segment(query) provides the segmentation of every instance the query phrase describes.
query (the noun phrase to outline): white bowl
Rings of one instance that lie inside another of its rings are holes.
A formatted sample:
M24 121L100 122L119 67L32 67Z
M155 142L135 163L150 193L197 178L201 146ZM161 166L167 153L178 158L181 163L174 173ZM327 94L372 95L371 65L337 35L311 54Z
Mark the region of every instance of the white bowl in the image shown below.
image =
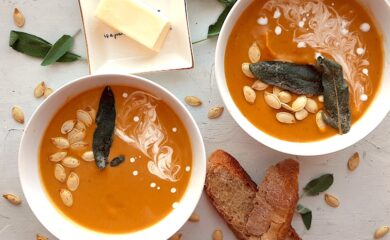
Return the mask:
M53 234L60 239L83 240L104 240L108 239L117 240L124 240L135 239L133 240L158 239L165 240L175 233L188 219L195 208L200 198L204 184L206 169L206 157L204 145L200 132L194 120L188 111L178 99L165 89L158 85L144 78L127 75L118 75L109 74L103 75L88 76L78 79L62 87L55 92L39 106L28 123L23 135L19 151L19 175L24 194L30 207L40 222ZM180 202L179 206L175 209L159 222L145 229L133 233L119 234L110 234L95 232L79 225L64 216L53 204L46 193L39 174L38 158L41 139L49 122L61 106L65 104L67 100L87 90L107 85L118 85L134 87L149 92L165 101L180 117L191 137L192 150L193 154L192 172L187 189Z
M231 96L226 82L224 61L226 45L232 30L240 16L244 11L254 0L237 1L237 2L227 17L223 26L218 40L215 58L216 79L220 94L228 110L237 123L252 137L259 142L278 151L294 155L309 156L321 155L338 151L348 147L361 140L377 127L386 116L390 109L390 61L389 56L390 47L389 43L390 37L390 29L387 24L390 23L390 8L389 3L385 0L371 1L373 0L365 0L359 1L372 13L377 23L380 30L383 34L385 58L384 63L384 68L381 86L372 104L362 118L353 125L350 132L344 135L337 135L320 141L300 143L284 141L269 135L260 130L251 123L241 112L234 102Z

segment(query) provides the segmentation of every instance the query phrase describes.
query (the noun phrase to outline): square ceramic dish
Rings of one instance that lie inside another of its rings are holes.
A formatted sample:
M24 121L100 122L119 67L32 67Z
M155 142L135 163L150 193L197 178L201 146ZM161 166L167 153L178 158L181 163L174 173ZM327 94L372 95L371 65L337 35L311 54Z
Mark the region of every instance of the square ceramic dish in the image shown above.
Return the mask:
M143 0L163 13L169 20L172 27L160 52L156 53L148 49L137 42L123 35L120 35L118 31L110 27L95 17L94 14L100 0L79 0L80 8L83 21L86 40L87 51L89 62L89 69L91 74L102 73L120 73L125 74L169 70L184 69L193 68L193 63L192 48L187 19L185 0Z

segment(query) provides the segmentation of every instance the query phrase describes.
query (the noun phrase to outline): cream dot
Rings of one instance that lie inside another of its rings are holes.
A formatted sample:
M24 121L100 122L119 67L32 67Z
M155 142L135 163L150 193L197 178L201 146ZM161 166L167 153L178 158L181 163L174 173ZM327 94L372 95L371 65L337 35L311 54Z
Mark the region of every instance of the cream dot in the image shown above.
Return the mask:
M260 25L264 25L263 26L268 24L268 18L266 17L261 17L257 19L257 23Z
M158 186L157 189L158 190L162 189Z
M360 97L360 100L364 102L366 102L368 100L368 96L366 94L362 94Z
M133 170L133 175L136 176L138 175L138 171L136 169L134 172Z
M155 188L156 187L156 183L152 182L150 185L151 188Z
M170 192L171 190L171 193L176 193L177 189L176 191L176 188L171 188Z
M370 71L366 68L365 68L362 70L363 74L364 74L368 76L369 72Z
M274 13L273 18L276 19L280 18L281 17L281 13L279 9L277 8Z
M302 28L304 27L305 23L304 21L300 21L298 24L299 27Z
M172 130L172 132L177 132L177 128L175 127L173 127Z
M275 29L275 33L276 35L280 35L282 32L282 28L280 26L276 26Z
M365 51L365 49L363 48L357 48L356 51L357 54L360 55L364 55Z
M139 122L140 118L138 116L134 116L133 119L134 122Z
M360 30L363 32L369 32L371 27L368 23L362 23L360 26Z
M185 171L188 172L192 169L191 168L190 166L186 166Z
M130 160L131 163L133 163L137 160L133 157L131 157Z
M178 202L175 202L172 204L172 208L175 209L179 206L179 203Z
M123 98L127 98L128 97L128 93L124 92L122 95Z
M304 42L299 42L297 45L298 48L306 48L306 43Z

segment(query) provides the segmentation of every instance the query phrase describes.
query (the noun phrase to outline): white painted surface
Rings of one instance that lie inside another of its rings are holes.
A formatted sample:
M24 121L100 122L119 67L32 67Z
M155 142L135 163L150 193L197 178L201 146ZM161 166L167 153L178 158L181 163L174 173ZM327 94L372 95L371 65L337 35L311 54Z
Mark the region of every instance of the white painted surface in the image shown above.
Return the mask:
M294 218L293 224L304 240L360 240L373 239L374 228L385 224L390 225L390 122L388 117L375 131L362 141L350 148L337 153L315 158L310 157L298 158L301 164L300 184L302 186L312 178L324 173L335 173L335 182L329 192L339 197L341 204L338 209L333 209L324 204L323 195L317 197L306 197L300 201L313 210L313 222L311 231L305 231L298 214ZM44 80L54 89L71 80L87 74L87 64L82 61L75 63L41 67L40 61L20 54L8 47L8 31L15 28L12 22L12 8L16 6L26 15L26 26L21 30L41 36L53 42L63 34L76 32L81 26L77 0L70 1L48 0L20 1L0 0L0 163L0 193L14 193L23 197L18 179L17 164L17 154L19 142L24 126L13 122L9 111L14 104L22 106L28 119L41 100L36 100L33 96L32 90L38 82ZM226 111L219 120L207 120L207 111L209 107L222 103L216 88L213 66L214 52L216 41L213 39L194 45L195 69L186 71L166 72L143 75L166 87L182 100L187 95L195 95L203 99L204 105L199 108L189 108L198 123L204 138L208 154L218 148L223 148L238 158L243 166L257 183L263 178L265 169L280 160L289 156L269 149L253 140L239 128ZM0 240L22 240L35 239L35 234L40 233L52 239L56 239L38 222L25 202L17 208L0 198ZM222 228L226 239L234 239L233 235L212 207L204 195L196 209L202 220L197 223L187 223L182 230L185 240L211 239L211 234L214 228ZM187 0L193 41L203 39L207 31L207 26L215 20L221 8L217 2L212 0ZM363 159L360 166L355 172L351 173L346 168L346 160L354 151L359 151ZM83 37L79 35L76 40L74 52L86 55Z

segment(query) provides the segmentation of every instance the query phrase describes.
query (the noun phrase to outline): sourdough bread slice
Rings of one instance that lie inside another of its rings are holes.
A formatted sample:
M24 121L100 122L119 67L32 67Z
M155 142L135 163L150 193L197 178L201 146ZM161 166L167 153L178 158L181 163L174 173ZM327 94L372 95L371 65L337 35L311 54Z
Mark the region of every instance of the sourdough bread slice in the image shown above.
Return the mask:
M210 157L208 162L205 189L206 193L219 214L223 217L238 239L242 240L253 239L263 239L256 235L254 235L247 229L249 217L252 215L251 225L252 224L256 225L255 218L252 216L259 211L255 209L255 199L258 192L256 185L234 157L221 150L217 150ZM287 233L283 239L274 238L277 240L301 240L290 225L291 219L289 224L287 220L285 223L288 224ZM283 230L284 235L285 230Z

